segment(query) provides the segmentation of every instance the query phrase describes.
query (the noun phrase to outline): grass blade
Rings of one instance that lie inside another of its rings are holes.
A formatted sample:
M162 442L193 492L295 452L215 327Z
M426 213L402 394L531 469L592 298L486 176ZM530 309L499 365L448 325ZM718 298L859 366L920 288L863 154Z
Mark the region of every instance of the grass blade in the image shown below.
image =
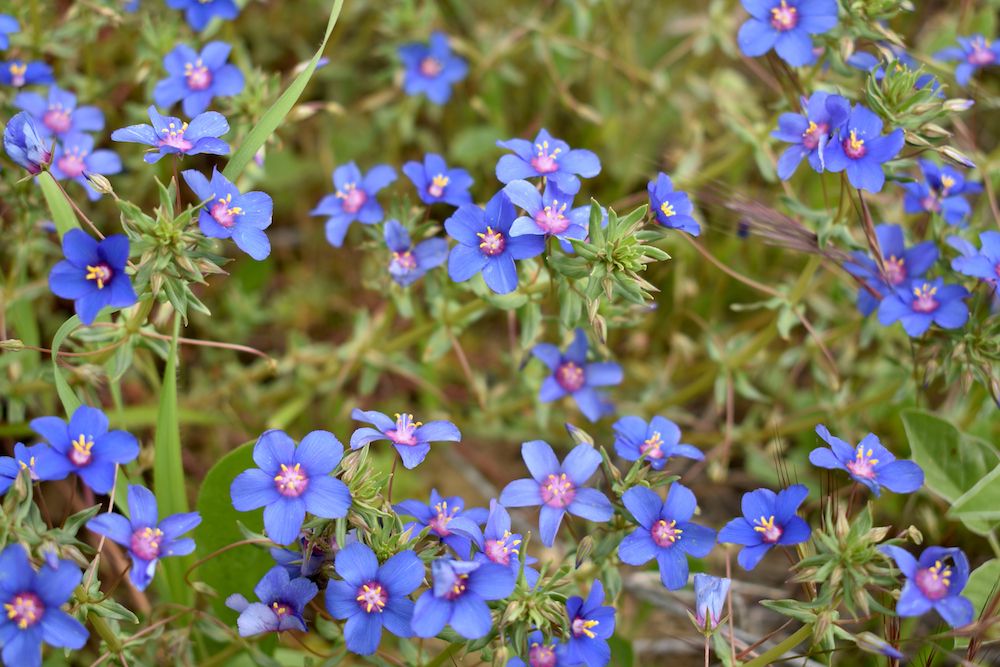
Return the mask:
M81 228L74 212L59 186L49 172L43 171L37 175L37 180L40 185L54 223L61 238L70 229Z

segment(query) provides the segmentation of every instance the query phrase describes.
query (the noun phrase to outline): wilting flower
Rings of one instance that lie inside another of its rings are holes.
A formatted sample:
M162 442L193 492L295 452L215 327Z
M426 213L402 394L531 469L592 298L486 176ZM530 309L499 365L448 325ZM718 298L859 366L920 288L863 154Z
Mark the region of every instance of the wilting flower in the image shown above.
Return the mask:
M217 17L224 20L232 20L238 17L239 8L233 0L167 0L168 8L185 10L185 17L191 28L197 31L201 31L205 29L213 18Z
M174 154L190 155L201 154L226 155L230 150L229 144L218 138L230 130L227 120L221 114L211 111L200 114L189 123L182 122L179 118L160 115L155 106L150 106L147 111L152 125L138 124L115 130L111 136L113 141L139 143L153 147L156 151L147 151L143 159L152 165L167 155Z
M858 251L852 253L853 261L844 264L844 268L853 275L863 280L866 286L858 287L857 306L862 315L866 316L873 312L882 299L916 280L921 279L938 259L938 248L933 241L922 242L909 248L905 246L902 228L898 225L882 224L875 227L876 236L882 255L885 274L883 275L877 263L865 253ZM876 291L879 296L874 296L868 287Z
M481 552L475 554L474 559L478 561L488 561L504 566L509 567L516 578L520 571L520 546L522 542L522 535L511 532L511 518L505 507L492 498L490 504L489 514L483 534L483 547ZM526 580L529 586L533 587L537 581L539 576L538 571L526 565L537 560L526 555L524 571Z
M91 135L80 133L66 134L56 147L50 171L55 180L71 179L83 186L90 200L94 201L100 198L101 194L91 184L88 179L90 174L110 175L121 173L122 163L118 155L111 150L103 149L93 150L94 140Z
M422 164L413 160L403 165L402 170L416 188L419 198L426 204L445 203L455 207L473 203L469 188L473 183L473 179L465 169L455 168L450 170L442 156L432 153L427 153Z
M698 627L703 630L711 630L717 627L723 616L723 608L731 583L730 578L721 578L701 573L697 573L693 576L695 600L695 620Z
M539 192L535 186L524 180L514 180L507 184L503 190L513 204L523 209L527 215L518 217L511 226L510 233L511 237L533 235L546 237L551 236L558 238L563 249L568 252L574 251L569 239L585 239L588 233L590 206L572 208L573 196L562 193L554 183L547 184L543 193Z
M979 234L981 249L977 251L973 248L962 256L953 259L951 265L954 270L965 275L976 277L994 284L1000 279L1000 232L994 231L986 231Z
M158 82L154 90L154 99L157 106L167 108L183 99L182 107L185 115L193 118L206 110L214 97L234 96L244 89L244 78L238 67L226 63L232 46L220 41L207 43L200 54L184 44L179 44L164 58L163 63L168 74L167 78Z
M746 55L752 57L762 56L773 48L779 57L794 67L809 65L817 61L813 43L810 35L824 33L834 28L838 21L838 4L836 0L741 0L743 6L752 17L740 27L737 39L740 50Z
M514 180L538 177L544 177L554 183L560 191L568 195L575 195L581 188L580 176L588 178L596 176L601 170L600 160L594 152L583 149L571 149L565 141L553 138L544 127L539 132L533 142L518 138L497 142L498 146L514 152L501 157L496 166L496 177L503 183L507 184Z
M9 35L20 31L20 24L14 17L6 14L0 14L0 50L6 50L9 46Z
M38 85L55 83L51 66L41 61L27 62L20 60L12 60L0 63L0 84L8 85L18 88L28 85Z
M239 613L237 624L240 636L246 637L269 632L280 632L289 630L308 631L303 616L305 606L318 594L318 588L315 583L304 577L292 578L286 570L280 566L276 566L263 576L254 589L258 602L250 603L241 593L230 595L225 601L226 606Z
M918 464L908 460L896 460L893 454L883 447L875 434L869 433L855 448L834 435L821 423L815 429L820 438L830 445L830 448L820 447L810 452L809 459L812 464L827 469L841 469L847 471L855 481L869 488L877 498L880 494L880 488L884 487L896 493L912 493L921 487L924 481L924 473Z
M448 623L460 635L468 639L477 639L488 634L492 626L491 614L486 601L503 599L513 592L515 581L511 569L489 562L458 561L447 558L441 558L431 563L433 586L421 595L416 602L411 623L413 633L419 637L435 637Z
M614 362L587 362L588 341L582 327L575 330L574 340L563 353L556 346L549 344L538 344L532 350L532 354L546 365L553 373L546 378L540 389L539 400L543 402L550 402L571 394L582 413L592 422L599 420L608 410L603 394L595 388L620 384L623 378L622 366Z
M916 213L929 212L938 214L950 225L964 227L971 212L971 206L963 195L981 191L981 184L966 180L959 171L947 165L939 166L930 160L918 160L925 181L902 184L906 192L904 199L904 209L906 213Z
M815 172L822 173L825 168L825 152L834 132L845 122L850 111L850 102L844 97L816 90L807 100L803 99L802 103L804 110L804 114L782 113L778 120L778 129L771 133L772 137L791 144L780 156L777 165L777 175L783 180L788 180L795 172L803 158L807 158L809 164Z
M353 419L370 423L377 428L362 427L356 430L351 437L351 449L358 449L371 442L386 439L392 442L407 469L412 469L422 462L430 450L430 442L450 441L458 443L461 439L461 433L455 425L448 421L414 422L411 414L395 414L395 420L380 412L355 409L351 412Z
M264 507L264 525L268 537L277 544L289 545L299 534L307 512L319 517L333 519L345 516L351 503L350 491L343 482L329 475L342 459L343 447L334 435L325 431L314 431L306 435L298 446L287 434L279 430L268 430L259 437L253 450L253 460L259 467L246 470L236 477L231 486L231 496L234 508L238 511L248 511Z
M738 562L745 570L752 570L772 547L794 545L807 541L811 535L811 529L805 521L795 513L809 492L804 485L798 484L784 489L777 494L768 489L760 489L744 494L742 498L743 516L732 520L718 533L718 542L744 545L738 556Z
M343 631L348 650L360 655L372 655L380 643L383 626L393 634L401 638L412 637L411 622L414 604L407 596L420 586L424 578L424 565L414 551L406 550L393 555L380 566L372 548L360 543L356 543L344 548L336 555L335 570L342 580L331 580L325 592L327 609L334 618L347 620Z
M335 193L324 197L310 214L316 216L327 216L325 231L327 240L335 247L341 247L350 224L356 220L364 224L375 224L383 219L383 210L376 198L376 193L396 180L395 170L388 165L376 165L364 176L353 161L335 169L332 176Z
M511 657L506 664L506 667L568 667L565 658L566 646L560 642L553 640L547 642L541 632L535 631L527 636L528 649L527 658L527 663L520 657Z
M424 275L427 271L444 263L448 255L448 245L445 239L436 237L427 239L414 246L406 229L396 220L387 220L384 230L384 239L392 255L388 272L396 282L404 287L409 285Z
M568 664L584 664L588 667L604 667L610 660L611 653L607 640L613 635L615 626L615 609L611 606L604 606L604 589L602 583L595 579L586 601L578 596L573 596L568 599L566 605L567 615L570 621L570 636L567 642L566 658Z
M626 416L615 422L612 427L616 435L614 446L618 455L631 462L644 457L654 470L662 470L670 458L681 457L702 461L704 454L691 444L680 443L681 432L678 426L670 420L660 416L655 416L648 422L636 416Z
M848 179L853 187L871 192L880 192L884 184L885 177L882 165L896 156L904 146L904 134L902 129L897 128L887 135L882 135L883 123L881 118L861 104L856 104L839 130L837 137L827 147L824 154L827 171L836 172L846 171Z
M425 527L430 527L430 534L438 538L462 558L470 557L472 542L482 545L482 532L480 527L489 517L486 509L477 507L465 509L463 499L457 496L449 497L441 497L436 489L432 489L429 504L424 504L416 500L405 500L392 507L400 515L413 517L417 521L407 522L404 526L404 531L409 531L414 535Z
M655 180L649 182L647 188L651 207L658 222L665 227L686 232L693 236L698 236L701 230L700 225L691 215L693 208L687 193L680 191L675 191L671 179L667 174L660 172Z
M129 244L126 236L119 234L111 235L98 242L81 229L71 229L63 236L62 245L65 258L54 266L49 275L49 287L56 296L74 300L75 309L82 323L89 326L104 307L123 308L136 304L137 298L130 280L125 271L129 253Z
M201 516L196 512L169 515L160 522L156 498L153 493L144 487L130 484L127 491L129 518L113 513L103 513L88 521L87 526L91 531L105 536L126 548L132 559L130 578L137 589L145 590L153 578L158 560L164 557L189 555L195 549L195 543L192 539L180 537L201 523Z
M50 146L42 137L36 124L31 115L26 112L19 112L11 118L4 129L4 148L9 158L32 174L39 174L44 167L50 164L52 157Z
M14 106L31 114L37 122L35 126L40 136L49 137L53 135L62 136L73 133L102 130L104 126L104 114L95 106L77 106L77 96L54 85L49 88L47 97L31 92L21 92L14 98Z
M958 37L959 46L947 48L935 54L936 59L947 61L961 61L955 71L955 76L958 83L964 86L968 84L972 77L979 69L996 66L1000 63L1000 42L988 40L981 34L964 37Z
M582 443L573 448L561 464L549 444L540 440L522 443L522 457L531 475L531 479L519 479L511 482L503 489L499 501L506 507L541 506L539 524L541 541L547 546L552 546L563 517L567 512L594 522L608 522L613 515L613 508L605 495L597 490L583 486L596 471L601 462L601 455L589 443Z
M185 181L201 202L205 202L199 214L199 227L206 236L213 238L232 238L238 247L256 260L263 260L269 256L271 248L269 239L263 230L271 225L273 203L271 197L264 192L254 191L241 194L235 186L213 166L211 182L197 170L187 170L182 173Z
M968 319L969 311L964 301L970 294L962 285L944 285L942 277L931 281L915 281L887 296L882 301L878 310L878 318L881 325L888 326L900 320L909 337L918 337L928 330L933 322L945 329L962 328Z
M969 560L960 548L928 547L916 560L908 551L896 546L886 545L879 548L883 553L892 558L906 579L901 595L897 603L896 612L901 617L920 616L933 609L952 627L961 627L971 623L975 614L974 606L969 599L960 595L967 583L970 571Z
M468 66L465 60L451 52L447 35L441 32L432 32L428 43L410 43L399 47L398 54L405 68L403 88L406 94L412 96L423 94L435 104L443 105L450 99L452 86L466 77L468 70Z

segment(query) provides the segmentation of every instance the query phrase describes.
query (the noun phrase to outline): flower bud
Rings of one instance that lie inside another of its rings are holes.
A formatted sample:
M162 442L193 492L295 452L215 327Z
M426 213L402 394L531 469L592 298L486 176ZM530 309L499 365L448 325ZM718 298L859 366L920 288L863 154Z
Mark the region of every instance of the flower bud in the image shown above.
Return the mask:
M52 156L51 152L38 132L33 119L28 113L23 111L16 114L6 125L3 138L4 150L11 159L32 174L38 174L51 163Z

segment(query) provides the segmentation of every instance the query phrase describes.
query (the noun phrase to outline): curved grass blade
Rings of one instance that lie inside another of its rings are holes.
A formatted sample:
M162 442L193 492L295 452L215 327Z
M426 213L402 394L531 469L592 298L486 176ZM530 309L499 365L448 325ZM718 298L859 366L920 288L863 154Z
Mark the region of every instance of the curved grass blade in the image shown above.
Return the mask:
M37 179L58 232L61 238L70 229L81 228L74 212L59 186L49 172L44 171L38 174Z

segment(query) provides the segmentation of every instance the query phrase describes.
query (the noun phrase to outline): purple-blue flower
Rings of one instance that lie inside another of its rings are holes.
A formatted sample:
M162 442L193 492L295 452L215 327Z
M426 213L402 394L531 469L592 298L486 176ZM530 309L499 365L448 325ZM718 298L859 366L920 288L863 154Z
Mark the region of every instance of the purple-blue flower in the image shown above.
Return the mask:
M284 431L268 430L259 437L253 450L253 460L259 466L240 473L231 484L231 496L234 508L238 511L250 511L264 506L264 526L268 537L277 544L288 545L298 536L307 512L318 517L333 519L345 516L351 503L351 497L346 484L330 475L343 456L343 446L333 434L325 431L314 431L306 435L298 446Z
M384 239L387 246L392 253L388 272L398 284L405 287L410 285L424 275L427 271L444 263L448 255L448 245L445 239L436 237L427 239L414 246L407 231L397 220L391 219L386 222L384 230Z
M572 244L569 239L583 239L587 238L590 212L590 206L573 207L573 196L563 193L554 183L547 183L543 194L535 186L524 180L513 180L502 189L513 204L524 210L527 215L518 217L510 227L510 237L528 236L557 237L564 251L573 252Z
M830 446L816 448L809 454L809 459L812 464L821 468L845 470L857 482L869 488L876 497L880 496L881 486L896 493L911 493L922 487L925 475L919 465L910 460L896 460L895 456L881 444L879 438L874 434L870 433L855 447L833 435L823 424L816 425L816 434Z
M143 159L152 165L167 155L174 154L188 155L201 154L224 155L229 153L230 145L218 138L229 131L229 124L221 114L211 111L200 114L189 123L183 122L178 118L160 115L155 106L150 106L147 111L152 125L139 124L117 129L111 135L112 141L138 143L153 147L155 150L147 151Z
M13 101L14 106L31 114L36 121L36 127L41 137L62 136L72 133L102 130L105 122L103 113L95 106L77 106L77 96L54 85L49 88L47 97L31 92L20 92Z
M824 155L826 169L834 173L846 170L849 181L853 187L871 192L881 192L885 178L882 164L894 158L901 151L904 144L904 134L902 129L897 128L887 135L882 135L883 123L881 118L861 104L856 104L840 128L836 137L827 145Z
M861 279L869 287L862 286L858 288L857 307L862 315L866 316L873 312L883 299L915 280L921 279L938 259L938 248L933 241L922 242L909 248L905 246L902 228L898 225L882 224L875 227L875 231L883 259L885 270L884 277L874 259L859 250L852 253L853 261L844 264L844 268L853 275ZM878 298L867 288L870 287L878 293Z
M5 151L9 158L32 174L39 174L44 167L50 164L52 159L51 144L42 138L39 129L31 115L26 112L19 112L13 116L4 128L3 142Z
M202 113L207 109L213 98L237 95L244 89L244 78L238 67L226 63L232 46L220 41L209 42L199 53L184 44L177 45L162 61L169 76L156 84L153 96L157 106L167 108L183 99L182 107L185 115L192 118Z
M843 124L850 112L850 103L845 97L816 90L808 99L802 99L804 114L782 113L778 120L778 128L771 133L772 137L791 144L780 156L777 165L777 173L780 179L787 180L794 174L803 158L807 158L809 164L815 172L822 173L825 168L825 152L834 132Z
M375 428L365 427L355 430L351 437L350 445L352 450L361 448L371 442L386 439L392 442L407 469L412 469L422 462L430 450L430 442L452 441L458 443L461 439L461 432L452 422L442 420L423 423L414 421L412 414L396 414L394 420L379 411L365 411L355 408L352 412L352 419L371 423Z
M144 487L130 484L127 491L129 518L114 513L103 513L88 521L87 526L91 531L107 537L126 548L132 559L130 578L137 589L144 590L152 581L158 560L164 557L189 555L196 547L193 539L180 537L201 524L201 516L196 512L169 515L160 522L156 498L153 493Z
M578 596L573 596L568 599L566 605L567 616L570 622L570 635L567 641L566 656L567 663L573 665L583 664L589 667L604 667L610 661L611 653L607 640L613 635L615 626L615 607L604 605L604 589L602 583L595 579L586 601Z
M325 592L327 609L334 618L345 619L344 636L348 650L360 655L372 655L381 641L383 627L396 636L404 638L412 636L411 624L414 604L407 596L420 586L424 578L424 565L414 551L406 550L393 555L380 566L372 548L360 543L356 543L344 548L336 555L335 570L342 580L331 580Z
M516 578L520 572L520 546L522 542L522 535L511 532L511 518L506 508L495 499L491 499L489 513L483 533L483 542L482 551L475 554L474 559L478 561L487 561L510 568ZM525 565L524 570L525 578L530 588L535 586L539 576L538 571L527 565L536 562L534 558L525 556Z
M464 205L445 221L445 229L458 243L450 252L448 264L449 277L456 282L465 282L480 272L489 288L495 293L504 294L514 291L519 283L515 261L535 257L544 251L545 244L544 237L532 235L512 237L510 231L516 217L516 212L512 203L502 190L491 198L484 209L474 204Z
M738 562L745 570L753 570L770 549L775 546L790 546L810 540L811 530L805 521L796 515L797 509L809 493L805 485L797 484L784 489L777 494L768 489L759 489L744 494L742 498L743 517L733 519L718 533L718 542L744 545L738 556Z
M960 46L947 48L935 54L934 58L945 61L960 61L955 71L955 76L958 83L964 86L968 84L972 77L979 69L997 66L1000 61L1000 42L987 40L983 35L977 34L972 36L956 38Z
M192 29L196 31L203 31L212 19L216 17L225 20L232 20L238 17L239 9L234 0L167 0L167 6L173 9L185 10L185 18Z
M702 573L697 573L693 576L695 600L695 612L694 616L697 626L702 629L712 630L717 627L723 616L723 609L731 583L731 579L717 577Z
M416 521L407 522L404 526L404 531L411 531L411 537L426 527L430 527L430 534L438 538L461 558L469 558L471 554L471 546L473 542L478 546L482 546L482 532L480 526L488 520L488 510L476 507L465 509L463 499L459 497L442 497L436 489L432 489L429 503L425 504L413 499L405 500L392 507L400 515L413 517Z
M671 179L667 174L660 172L655 180L648 182L647 189L651 207L658 222L667 228L680 230L688 233L693 236L698 236L701 230L700 225L691 215L693 208L687 192L675 191Z
M565 658L566 647L563 643L553 640L546 641L541 632L535 631L527 636L527 664L521 657L515 656L510 658L505 667L570 667Z
M59 297L74 300L75 310L82 323L89 326L104 307L123 308L136 304L137 298L130 280L125 271L129 253L129 244L126 236L119 234L112 235L98 242L81 229L71 229L63 236L62 246L65 259L55 265L49 275L49 285L52 292Z
M468 639L477 639L489 633L492 626L492 618L486 601L504 599L514 591L515 577L509 568L489 562L459 561L448 558L441 558L432 562L433 583L431 588L423 593L416 602L411 623L413 633L419 637L427 638L436 636L449 624L460 635Z
M297 541L300 550L272 547L268 551L277 564L285 568L291 577L310 577L318 573L323 563L327 560L328 552L322 547L316 544L311 545L308 535L302 534Z
M961 627L971 623L976 612L970 600L960 595L967 583L970 571L969 560L960 548L928 547L916 560L908 551L896 546L886 545L880 547L880 551L894 560L906 579L901 595L897 603L896 612L901 617L920 616L933 609L952 627Z
M20 60L13 60L0 63L0 84L9 85L17 88L28 85L54 84L53 68L46 63L41 61L27 62Z
M113 489L116 465L124 465L134 460L139 455L139 443L133 435L123 430L108 430L108 419L102 411L88 406L81 406L76 409L68 422L56 417L41 417L30 421L30 427L51 446L52 452L38 458L34 466L40 480L60 480L75 472L86 485L96 493L107 494Z
M264 633L294 630L305 632L307 628L303 615L305 607L318 594L318 588L315 583L304 577L293 578L282 566L275 566L253 587L259 602L250 603L241 593L232 594L225 601L226 606L239 613L237 624L240 636L246 637Z
M462 58L452 53L449 44L447 35L441 32L432 32L428 43L410 43L399 47L398 54L405 68L403 86L406 94L412 96L423 94L436 105L443 105L448 101L451 95L453 85L466 77L468 70L467 62Z
M623 458L630 461L635 461L642 458L650 462L651 467L656 470L662 470L670 458L682 457L701 461L704 457L702 452L691 444L680 443L681 433L680 428L672 421L660 416L655 416L648 422L636 416L627 416L621 418L612 425L616 436L614 444L616 452Z
M904 209L907 214L929 212L939 214L948 224L961 227L966 226L968 217L971 213L971 206L963 195L981 191L981 184L966 180L959 171L947 165L939 166L930 160L918 160L924 178L923 182L904 183Z
M563 517L567 513L595 522L608 522L613 515L612 505L605 495L596 489L588 488L583 486L596 471L601 462L601 455L588 443L578 444L560 463L550 445L540 440L522 443L522 457L531 475L531 479L520 479L510 482L503 490L498 501L506 507L541 506L539 517L540 538L545 546L552 546Z
M81 570L69 560L50 559L36 573L23 546L15 543L7 546L0 554L0 601L5 611L0 616L0 640L3 644L2 655L4 665L22 667L40 667L42 663L42 642L52 646L70 649L81 649L86 643L89 634L84 626L61 609L69 600L82 578Z
M792 66L812 65L817 60L811 35L825 33L836 27L838 20L838 4L836 0L741 0L743 6L752 17L740 27L737 38L738 45L743 54L752 57L762 56L773 48L779 57Z
M414 161L407 162L401 169L416 188L419 198L426 204L445 203L456 207L473 203L469 189L474 181L466 170L459 168L449 169L442 156L427 152L422 163Z
M969 311L964 299L970 295L962 285L944 285L942 277L929 281L915 281L885 297L879 305L878 318L882 325L889 326L900 320L909 337L918 337L928 330L933 322L944 329L961 328L968 321Z
M14 17L6 14L0 14L0 50L4 50L8 48L10 43L9 39L9 35L20 31L20 24Z
M184 180L204 205L199 212L199 227L206 236L213 238L232 238L238 247L258 262L269 256L271 248L269 239L263 230L271 225L273 202L268 194L258 191L242 193L221 173L214 166L211 181L195 169L182 172Z
M571 149L565 141L552 137L546 129L542 128L533 142L518 138L497 142L498 146L514 152L500 157L496 167L496 177L505 184L515 180L542 177L552 181L560 191L568 195L574 195L579 192L581 185L580 177L591 178L601 172L601 163L596 154L591 151L583 149Z
M532 350L532 354L546 365L553 373L544 380L539 393L539 401L550 402L571 394L582 413L592 422L596 422L605 414L610 411L602 393L595 388L620 384L623 378L622 366L614 362L587 362L588 341L582 327L575 330L573 341L563 353L553 344L538 344Z
M994 231L986 231L979 235L981 248L977 251L973 248L962 256L954 258L951 263L953 270L966 275L978 278L994 285L1000 280L1000 232Z
M64 136L56 146L50 171L55 180L71 179L83 186L90 200L95 201L101 197L101 193L94 189L87 178L88 174L114 175L122 171L122 162L118 155L111 150L103 149L93 150L94 140L91 135L80 133L72 133Z
M353 161L334 169L332 177L335 193L324 197L310 215L327 217L325 230L327 240L335 247L341 247L351 222L358 221L364 224L375 224L383 219L383 210L376 198L376 193L396 180L395 170L388 165L376 165L364 176Z
M4 495L16 480L23 470L28 470L31 481L43 481L38 475L36 468L36 462L51 452L51 448L46 444L42 443L29 447L19 442L15 444L13 457L4 456L0 457L0 496Z

